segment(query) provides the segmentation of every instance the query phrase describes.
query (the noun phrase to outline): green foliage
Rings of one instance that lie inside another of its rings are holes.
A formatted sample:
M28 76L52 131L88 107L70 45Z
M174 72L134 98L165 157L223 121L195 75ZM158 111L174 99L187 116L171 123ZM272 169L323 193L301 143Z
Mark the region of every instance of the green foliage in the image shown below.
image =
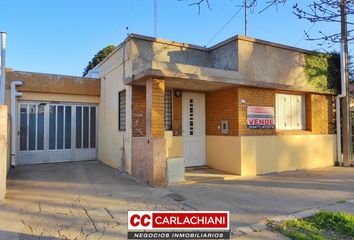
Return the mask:
M354 215L344 213L323 211L318 214L304 219L287 221L277 226L278 231L292 239L299 240L314 240L337 239L354 239Z
M311 86L320 91L332 93L336 93L340 86L340 56L336 53L316 53L312 54L307 54L305 60L305 73L308 81Z
M99 51L92 59L85 68L83 74L84 77L89 71L95 67L109 55L116 47L113 45L108 45L108 46Z
M320 229L316 228L313 224L306 222L302 220L294 220L292 221L288 221L281 225L279 225L278 230L283 234L288 237L292 239L299 240L321 240L326 239L322 237Z
M336 232L344 235L351 238L354 238L354 215L344 213L323 211L318 214L310 218L307 220L320 228Z

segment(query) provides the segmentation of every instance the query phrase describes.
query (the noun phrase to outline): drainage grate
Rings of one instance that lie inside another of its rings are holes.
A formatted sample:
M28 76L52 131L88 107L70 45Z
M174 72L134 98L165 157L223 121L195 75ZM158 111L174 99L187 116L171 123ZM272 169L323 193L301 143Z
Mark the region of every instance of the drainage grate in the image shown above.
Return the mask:
M175 194L168 194L167 196L173 199L174 200L179 202L180 201L185 201L186 199L185 197L177 193L173 193Z

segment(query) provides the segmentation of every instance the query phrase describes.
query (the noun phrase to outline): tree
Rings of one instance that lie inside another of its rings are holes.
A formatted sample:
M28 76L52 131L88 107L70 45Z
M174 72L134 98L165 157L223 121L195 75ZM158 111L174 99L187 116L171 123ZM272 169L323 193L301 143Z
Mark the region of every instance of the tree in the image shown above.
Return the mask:
M204 3L210 10L212 9L211 4L210 5L211 0L177 0L180 1L190 1L189 6L196 6L198 7L198 11L200 14L201 7ZM270 0L266 1L266 6L258 13L260 13L273 6L277 6L279 4L283 4L288 0ZM245 2L245 0L241 0L240 1L241 3L248 6L254 6L255 4L258 0L246 0L248 2Z
M314 0L305 10L301 8L296 3L293 7L295 15L300 19L305 19L313 23L319 23L323 22L328 23L341 23L341 0ZM317 41L321 41L320 45L326 44L332 45L341 41L341 32L339 28L337 33L327 33L324 31L319 31L319 35L315 36L310 36L306 31L307 40ZM349 28L347 31L348 41L353 41L354 39L353 32L354 34L354 23L347 21L346 23ZM354 14L354 1L346 0L346 12L347 16Z
M341 0L315 0L303 10L296 2L293 7L294 11L292 12L300 19L304 19L309 21L313 23L324 22L326 23L331 22L341 22ZM318 36L310 36L306 31L307 40L317 41L321 41L319 45L327 44L331 45L331 44L340 42L341 36L341 32L339 28L337 33L327 33L324 31L320 31ZM199 12L204 3L209 9L213 9L211 5L212 0L183 0L188 1L190 6L197 6ZM277 6L280 4L285 4L289 0L267 0L264 8L258 12L261 13L273 6ZM354 41L354 22L347 21L348 28L348 41ZM346 8L347 16L354 15L354 1L350 0L346 0ZM248 1L247 6L254 6L254 4L260 0L240 0L238 1L244 5Z
M94 68L110 54L116 47L113 45L108 45L108 46L104 48L97 53L95 55L85 68L83 74L84 77L90 70Z

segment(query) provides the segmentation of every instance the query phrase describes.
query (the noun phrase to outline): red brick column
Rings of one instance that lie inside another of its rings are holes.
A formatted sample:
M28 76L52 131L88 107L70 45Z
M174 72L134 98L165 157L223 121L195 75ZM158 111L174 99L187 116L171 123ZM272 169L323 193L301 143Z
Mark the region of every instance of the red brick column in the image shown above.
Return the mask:
M164 101L165 85L165 81L160 79L148 79L146 82L146 132L148 140L148 144L150 149L149 154L151 158L151 162L152 166L149 182L153 185L164 185L166 182L166 150L164 134Z
M132 137L145 137L146 135L146 88L143 86L132 86Z
M148 79L146 82L146 105L147 103L146 110L147 110L146 115L147 119L146 120L147 126L146 124L147 130L146 128L147 135L150 135L154 137L160 137L164 136L164 101L165 85L164 80L156 79Z

